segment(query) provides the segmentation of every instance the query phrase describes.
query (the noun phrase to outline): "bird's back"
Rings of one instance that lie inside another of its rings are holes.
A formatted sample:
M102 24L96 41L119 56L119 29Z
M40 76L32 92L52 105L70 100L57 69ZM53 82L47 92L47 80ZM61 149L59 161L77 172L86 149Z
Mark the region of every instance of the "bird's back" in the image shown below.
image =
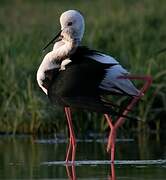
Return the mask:
M50 99L53 103L60 104L64 106L70 106L84 108L94 111L101 111L103 112L110 111L110 108L108 104L105 107L105 103L101 100L101 96L106 92L111 94L111 92L107 89L102 88L101 84L107 74L107 70L115 66L120 65L116 61L112 61L109 63L102 63L90 57L97 55L102 57L99 52L87 49L83 47L79 47L77 51L69 58L73 61L67 66L65 71L59 71L55 70L56 74L49 88L48 94Z

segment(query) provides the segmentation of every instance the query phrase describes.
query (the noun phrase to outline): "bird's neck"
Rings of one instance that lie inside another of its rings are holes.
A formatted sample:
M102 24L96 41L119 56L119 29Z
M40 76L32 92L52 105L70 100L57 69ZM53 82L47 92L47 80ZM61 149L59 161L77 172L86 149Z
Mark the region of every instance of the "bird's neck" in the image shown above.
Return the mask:
M70 38L66 37L68 38L64 37L62 40L65 44L70 45L75 44L79 44L80 45L81 44L81 40L78 38Z

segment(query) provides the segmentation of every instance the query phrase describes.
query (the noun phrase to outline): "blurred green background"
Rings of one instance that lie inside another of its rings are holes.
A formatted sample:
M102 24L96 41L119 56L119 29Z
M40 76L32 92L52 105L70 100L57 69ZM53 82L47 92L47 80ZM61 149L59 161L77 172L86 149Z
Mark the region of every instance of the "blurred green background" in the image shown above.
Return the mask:
M59 31L59 17L61 13L67 10L72 9L80 10L84 15L86 23L86 29L83 44L111 55L120 61L121 64L129 70L132 74L143 75L148 74L153 76L153 84L141 103L135 109L135 115L141 119L141 121L132 121L128 120L123 127L124 131L129 129L136 130L153 130L159 132L166 127L165 119L166 111L166 52L155 54L160 50L166 47L166 0L75 0L63 0L59 1L51 0L0 0L0 133L31 133L35 134L56 133L63 133L67 131L63 110L59 107L53 107L45 95L38 86L36 80L36 72L46 52L41 52L44 45ZM103 132L107 130L107 125L102 115L99 114L75 111L74 116L74 124L77 130L81 133L92 131L97 132Z

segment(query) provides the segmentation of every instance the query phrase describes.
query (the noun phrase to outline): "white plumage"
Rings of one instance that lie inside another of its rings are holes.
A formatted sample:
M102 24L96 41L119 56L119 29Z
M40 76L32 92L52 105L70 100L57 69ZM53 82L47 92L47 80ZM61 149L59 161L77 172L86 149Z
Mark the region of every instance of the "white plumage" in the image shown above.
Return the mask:
M47 94L47 90L43 85L43 81L44 81L46 77L45 72L52 69L61 67L57 64L53 62L53 58L54 60L53 56L54 56L53 52L49 52L44 58L38 69L37 74L37 80L39 87L43 90L45 94Z
M98 53L91 55L86 56L89 57L93 59L98 62L105 64L119 64L119 62L112 57L108 55L101 53L100 53L96 52Z
M109 91L120 93L126 92L125 93L133 96L137 96L139 92L139 91L133 84L129 79L122 79L118 78L121 76L125 76L129 75L129 72L120 65L119 62L112 57L105 54L103 54L99 53L94 55L88 56L93 59L95 59L94 60L104 64L112 64L113 66L110 67L106 69L106 73L104 78L100 84L99 88ZM118 64L116 65L113 64Z
M37 80L39 87L41 87L43 91L47 94L47 90L43 85L44 79L45 81L46 76L45 72L52 69L56 68L60 68L60 70L65 70L65 66L71 62L70 58L69 60L70 55L74 53L76 49L80 44L84 33L84 29L85 25L84 23L84 19L81 14L77 11L73 10L70 10L63 13L60 18L61 29L61 33L57 33L61 35L61 40L60 40L54 44L53 50L47 54L46 55L43 60L37 72ZM61 65L57 63L61 61Z

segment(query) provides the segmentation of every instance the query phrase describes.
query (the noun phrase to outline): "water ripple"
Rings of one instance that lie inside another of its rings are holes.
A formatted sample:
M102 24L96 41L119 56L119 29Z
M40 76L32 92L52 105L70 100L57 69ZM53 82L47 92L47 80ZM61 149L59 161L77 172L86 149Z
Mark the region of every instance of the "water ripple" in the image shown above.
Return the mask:
M56 139L47 139L35 140L36 143L41 144L57 144L64 143L68 143L68 139L54 138ZM107 143L108 139L106 138L99 138L97 139L76 139L76 141L77 143L82 142L88 143L95 142L102 143L104 143L102 142ZM116 142L134 142L134 139L116 139Z
M164 165L165 167L166 163L166 159L159 159L157 160L117 160L113 163L115 164L120 165ZM74 165L104 165L111 164L111 161L109 160L84 160L82 161L75 161ZM66 162L64 161L49 161L47 162L42 162L41 165L49 165L47 166L54 165L66 165ZM70 162L69 163L70 165Z

